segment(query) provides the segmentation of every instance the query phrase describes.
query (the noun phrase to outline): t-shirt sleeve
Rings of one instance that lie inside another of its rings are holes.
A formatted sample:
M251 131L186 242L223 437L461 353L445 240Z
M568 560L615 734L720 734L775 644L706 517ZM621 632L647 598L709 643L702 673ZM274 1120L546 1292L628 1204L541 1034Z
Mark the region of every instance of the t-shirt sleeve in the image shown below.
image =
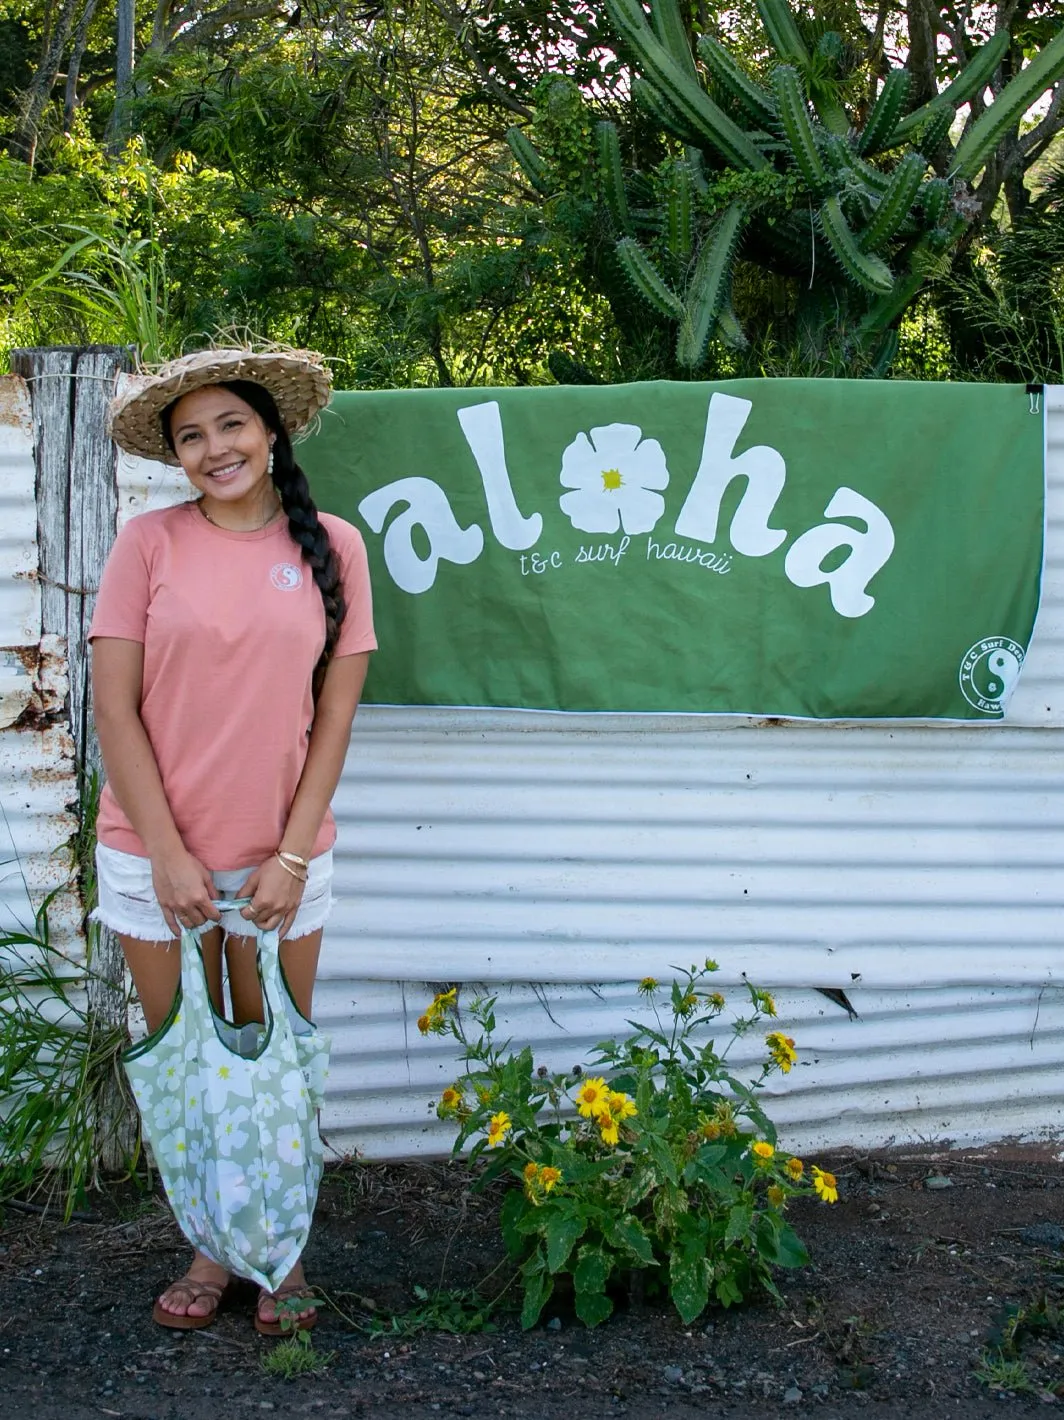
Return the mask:
M150 591L150 574L147 546L135 519L128 522L118 535L105 565L89 631L89 639L111 637L141 642L145 641Z
M372 609L372 596L366 548L360 532L352 525L338 518L330 517L327 523L330 541L340 560L346 612L333 655L337 657L375 650L378 645L374 631Z

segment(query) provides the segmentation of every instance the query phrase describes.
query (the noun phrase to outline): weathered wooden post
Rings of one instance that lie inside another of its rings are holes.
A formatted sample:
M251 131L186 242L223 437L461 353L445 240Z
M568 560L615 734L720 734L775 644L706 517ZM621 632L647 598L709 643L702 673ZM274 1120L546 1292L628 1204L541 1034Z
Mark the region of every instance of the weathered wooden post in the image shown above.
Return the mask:
M114 448L106 433L105 416L118 374L132 367L131 351L123 347L99 346L14 350L12 371L25 379L30 390L37 469L37 497L42 618L42 632L65 638L69 671L69 718L84 789L102 767L93 725L87 636L102 570L115 536L117 501ZM125 964L116 938L107 930L90 933L87 990L90 1018L101 1030L126 1029ZM100 1085L97 1103L97 1158L105 1169L120 1169L131 1156L137 1126L120 1070Z

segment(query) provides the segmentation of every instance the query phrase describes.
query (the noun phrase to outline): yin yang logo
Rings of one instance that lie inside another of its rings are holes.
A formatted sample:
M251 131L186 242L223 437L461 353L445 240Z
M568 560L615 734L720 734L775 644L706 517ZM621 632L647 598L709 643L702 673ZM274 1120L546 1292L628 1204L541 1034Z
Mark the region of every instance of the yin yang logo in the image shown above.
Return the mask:
M1002 717L1015 686L1025 657L1025 649L1010 638L998 636L985 638L973 644L962 660L959 676L960 689L970 705L985 714Z
M272 586L281 591L293 591L302 586L304 578L301 568L291 563L284 562L275 564L271 569L269 575Z

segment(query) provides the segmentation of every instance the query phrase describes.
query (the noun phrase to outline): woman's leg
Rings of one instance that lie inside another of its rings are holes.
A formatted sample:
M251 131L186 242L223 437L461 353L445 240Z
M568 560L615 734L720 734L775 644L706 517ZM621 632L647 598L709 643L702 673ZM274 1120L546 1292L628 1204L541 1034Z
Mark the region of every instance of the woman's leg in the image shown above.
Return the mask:
M145 1018L149 1034L157 1030L169 1014L180 980L180 949L178 941L154 942L118 935ZM175 1316L208 1317L217 1309L219 1291L230 1278L224 1267L197 1250L183 1280L177 1281L162 1294L157 1304L161 1310ZM208 987L216 1009L222 1010L222 968L221 933L218 929L205 933L201 939ZM205 1284L209 1290L200 1291L197 1284Z
M224 941L234 1022L263 1021L264 1013L256 965L256 939L231 935ZM280 949L280 959L292 997L298 1009L308 1020L312 1018L313 992L323 933L320 929L299 938L282 941ZM278 1296L298 1296L306 1290L305 1274L300 1260L286 1278ZM269 1292L261 1292L258 1304L258 1315L264 1323L271 1324L277 1320L276 1299ZM315 1306L309 1305L290 1315L292 1321L307 1321L316 1316Z
M225 938L225 953L234 1023L240 1025L250 1021L263 1021L264 1013L256 966L256 939L232 934ZM323 934L320 929L297 939L282 941L280 948L281 964L296 1006L307 1019L312 1019L312 999Z

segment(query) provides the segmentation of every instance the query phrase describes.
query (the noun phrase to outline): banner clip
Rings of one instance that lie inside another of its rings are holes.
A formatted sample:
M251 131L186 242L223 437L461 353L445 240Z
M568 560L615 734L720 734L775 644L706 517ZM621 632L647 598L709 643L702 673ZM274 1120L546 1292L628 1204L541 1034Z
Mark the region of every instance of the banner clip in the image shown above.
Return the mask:
M1031 382L1026 384L1026 391L1030 398L1030 413L1038 415L1041 411L1041 398L1044 388L1043 383Z

